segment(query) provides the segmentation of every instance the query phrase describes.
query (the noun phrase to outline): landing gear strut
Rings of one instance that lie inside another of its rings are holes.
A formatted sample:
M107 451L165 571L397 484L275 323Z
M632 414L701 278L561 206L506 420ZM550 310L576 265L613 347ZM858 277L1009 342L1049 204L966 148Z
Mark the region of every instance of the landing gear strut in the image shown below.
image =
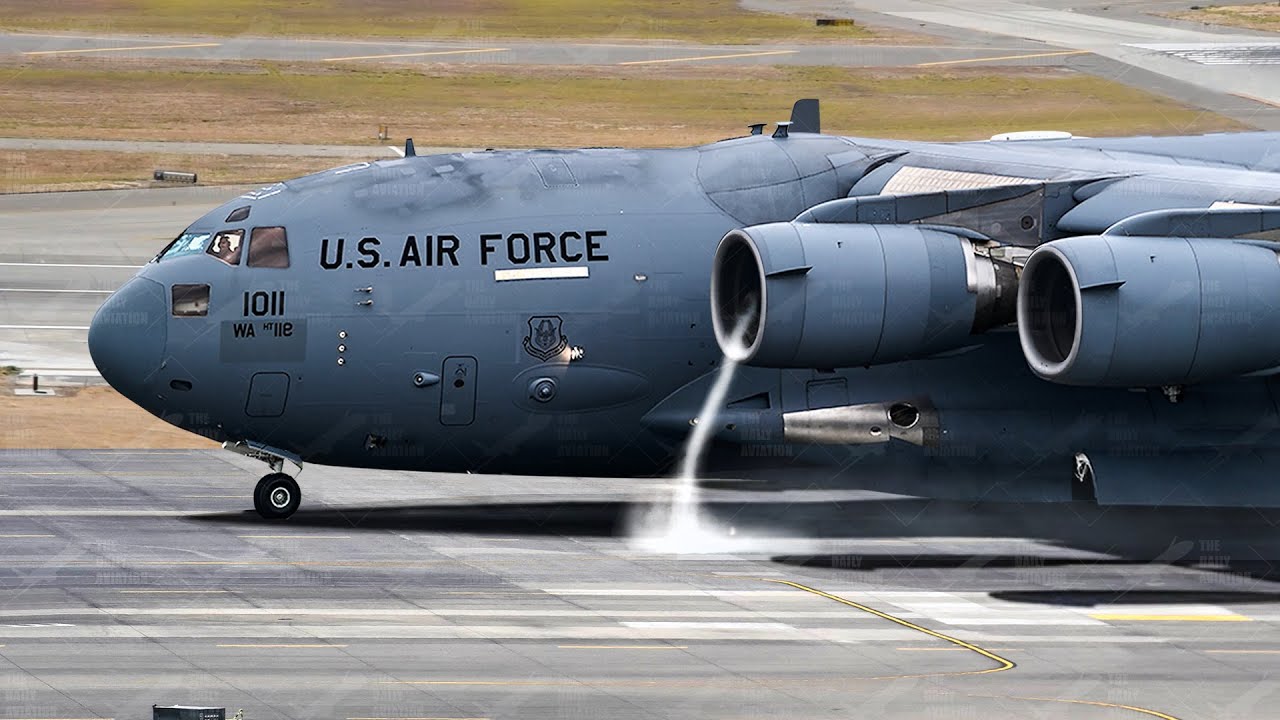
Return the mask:
M275 520L287 518L298 509L301 499L301 493L298 483L290 476L282 472L285 460L293 463L301 472L302 462L298 456L276 448L252 441L223 442L223 448L266 463L273 471L259 480L254 492L254 508L264 519Z
M254 492L254 506L259 515L266 519L283 519L289 517L298 509L301 499L301 493L298 483L289 475L277 472L268 474L259 480Z

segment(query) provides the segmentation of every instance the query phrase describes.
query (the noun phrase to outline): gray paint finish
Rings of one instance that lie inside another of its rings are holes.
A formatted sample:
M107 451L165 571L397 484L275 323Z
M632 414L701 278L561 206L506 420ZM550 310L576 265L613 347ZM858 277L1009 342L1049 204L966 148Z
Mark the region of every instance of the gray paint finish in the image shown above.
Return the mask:
M374 468L531 474L646 475L670 470L720 361L708 295L717 245L728 232L761 223L783 223L768 253L796 256L771 269L808 288L804 304L771 297L765 331L804 337L803 363L754 361L737 375L708 460L709 471L729 474L818 473L901 492L960 497L999 493L1032 500L1070 499L1078 457L1130 452L1271 452L1279 442L1270 379L1241 374L1280 365L1280 358L1233 358L1254 333L1269 332L1278 289L1250 283L1248 304L1238 306L1216 286L1205 285L1206 303L1228 303L1226 326L1205 315L1213 348L1172 362L1197 369L1173 388L1168 373L1144 373L1142 331L1185 350L1165 328L1169 298L1136 282L1110 290L1140 313L1121 316L1122 351L1138 350L1117 380L1079 388L1040 379L1028 366L1011 325L1011 279L1039 243L1106 232L1127 210L1206 208L1221 202L1280 204L1280 178L1272 170L1280 134L1258 133L1197 137L934 144L795 133L789 137L751 136L689 149L468 152L358 163L250 192L194 220L187 232L283 225L289 233L288 269L231 266L201 252L148 264L138 274L154 284L209 282L214 298L207 318L170 317L162 353L113 341L103 314L91 330L91 350L104 377L144 407L175 424L221 440L257 442L308 462ZM782 415L812 409L809 382L844 381L850 405L910 406L938 422L916 442L811 444L786 438ZM897 192L898 226L867 227L857 213L813 213L787 227L806 208L884 189ZM289 376L288 401L278 418L245 413L251 379L261 372ZM1104 375L1113 348L1088 333L1082 349ZM1170 257L1169 289L1196 272L1190 252ZM1274 257L1271 245L1239 246L1248 257ZM881 339L881 351L862 347L853 330ZM250 219L227 224L231 209L251 206ZM1253 501L1280 502L1261 482ZM912 237L928 239L929 252L907 250ZM107 305L132 307L128 287ZM1132 248L1140 239L1113 236L1108 242ZM257 313L279 294L281 311ZM191 382L191 391L171 392L170 381ZM873 188L858 181L868 172L882 177ZM439 374L441 382L415 383L421 373ZM1236 241L1204 238L1205 248ZM1168 403L1184 394L1196 405ZM1223 268L1218 286L1236 276ZM142 378L137 367L161 368ZM1099 485L1126 479L1098 476Z

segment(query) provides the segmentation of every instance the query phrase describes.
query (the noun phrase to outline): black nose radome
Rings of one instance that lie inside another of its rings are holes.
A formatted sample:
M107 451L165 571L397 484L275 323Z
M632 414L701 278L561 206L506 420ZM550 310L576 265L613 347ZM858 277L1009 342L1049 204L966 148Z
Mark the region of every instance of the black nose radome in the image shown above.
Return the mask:
M150 394L148 390L161 363L166 343L167 303L163 286L153 280L137 277L112 294L96 313L90 326L88 340L90 355L103 378L121 394L140 405Z

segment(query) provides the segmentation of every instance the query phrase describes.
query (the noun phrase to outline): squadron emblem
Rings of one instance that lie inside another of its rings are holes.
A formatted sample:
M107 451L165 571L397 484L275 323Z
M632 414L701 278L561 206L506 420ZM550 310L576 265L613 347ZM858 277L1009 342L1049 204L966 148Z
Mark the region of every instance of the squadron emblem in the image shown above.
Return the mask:
M528 319L529 333L523 340L524 349L532 356L544 362L562 353L568 347L568 339L562 334L562 319L558 316L535 316Z

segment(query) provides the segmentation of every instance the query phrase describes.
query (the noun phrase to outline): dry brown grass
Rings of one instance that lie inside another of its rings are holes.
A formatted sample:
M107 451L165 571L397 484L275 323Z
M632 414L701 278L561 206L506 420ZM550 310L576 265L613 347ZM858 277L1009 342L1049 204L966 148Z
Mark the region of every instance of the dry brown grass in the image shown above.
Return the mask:
M852 135L942 140L976 139L1007 130L1057 128L1090 135L1169 134L1241 129L1240 123L1107 80L1055 68L869 68L759 67L746 74L712 67L590 67L431 65L401 68L248 62L183 64L80 58L49 58L11 66L0 86L0 135L150 140L232 141L370 144L380 122L389 124L395 137L414 136L419 146L500 147L622 145L646 147L694 144L737 134L747 122L783 119L793 99L806 96L822 98L825 128Z
M54 397L28 397L11 395L10 381L0 381L0 439L0 449L185 448L213 448L218 446L212 441L176 428L151 415L109 388L103 387L87 388L73 394Z
M1216 25L1220 25L1275 32L1280 31L1280 2L1202 7L1197 9L1167 14L1170 17Z

